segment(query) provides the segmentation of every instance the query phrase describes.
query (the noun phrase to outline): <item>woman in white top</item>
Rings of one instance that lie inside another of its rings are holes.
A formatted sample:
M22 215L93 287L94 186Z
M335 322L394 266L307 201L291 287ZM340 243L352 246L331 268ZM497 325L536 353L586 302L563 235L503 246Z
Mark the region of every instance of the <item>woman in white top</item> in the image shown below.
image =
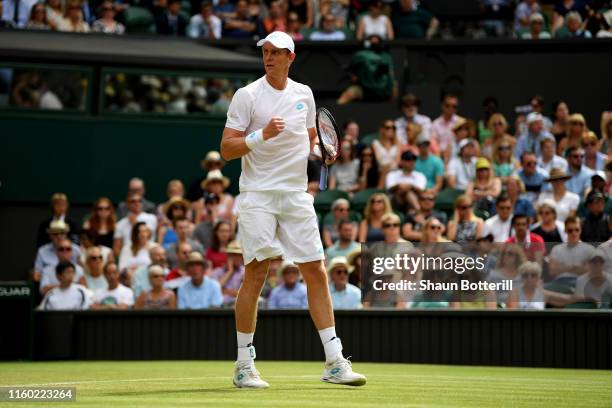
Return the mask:
M396 131L394 121L390 119L386 119L381 122L380 128L379 139L373 141L372 146L381 172L387 172L398 167L401 153L399 142L396 136Z
M580 197L576 194L567 190L565 183L567 180L571 178L564 170L557 168L553 168L550 173L549 178L544 181L550 182L552 186L552 191L542 192L538 199L538 204L540 204L547 200L552 200L555 204L557 219L561 222L565 222L566 218L571 215L575 215L580 202Z
M131 272L141 267L151 263L149 252L154 243L150 242L151 232L150 230L144 222L138 222L133 225L131 236L131 244L124 246L121 252L119 260L119 270L122 271L126 269Z
M357 30L356 36L357 40L361 41L373 35L379 36L383 40L394 40L394 31L390 20L383 12L383 1L375 1L370 4L368 14L366 14L360 19Z
M520 284L515 287L510 294L508 299L507 306L510 309L533 310L541 310L545 308L545 297L541 278L542 270L539 264L532 262L526 262L519 267L518 270L521 280Z
M57 29L58 31L86 33L90 31L90 28L88 23L84 21L83 16L82 7L81 3L75 0L71 0L68 4L65 11L64 19L59 22Z
M353 145L350 141L344 140L341 145L341 152L334 166L331 168L329 180L329 189L337 189L351 193L359 190L360 186L358 182L359 170L360 161L355 158Z

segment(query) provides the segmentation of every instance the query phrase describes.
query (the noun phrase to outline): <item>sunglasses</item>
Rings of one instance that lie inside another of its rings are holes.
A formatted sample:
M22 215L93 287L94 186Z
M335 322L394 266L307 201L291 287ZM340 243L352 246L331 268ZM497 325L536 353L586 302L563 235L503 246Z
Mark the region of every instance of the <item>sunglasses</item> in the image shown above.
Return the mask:
M73 249L70 247L60 247L59 246L58 251L63 252L71 251Z
M511 146L500 146L499 149L501 151L509 151L511 150Z
M431 225L430 224L429 229L434 230L440 230L442 228L441 225Z
M589 146L593 147L598 145L597 144L596 142L593 142L585 144L585 146Z
M535 166L536 164L536 162L534 161L528 161L530 162L526 162L525 165L528 166Z
M565 232L569 233L580 232L580 229L578 228L570 228L565 230L567 231Z
M370 202L373 204L380 203L384 203L384 200L380 199L375 199Z
M448 108L452 108L455 109L459 106L457 104L453 104L445 103L444 106Z
M545 215L552 214L552 211L540 211L539 214L541 215Z
M525 273L521 274L521 277L525 278L528 277L538 277L538 274L536 273Z
M491 125L495 126L503 126L503 123L501 122L496 122Z
M161 274L154 274L150 276L153 278L162 278L165 276Z
M349 211L349 209L347 208L337 208L333 210L336 211L340 211L344 212L345 211Z
M364 157L371 157L374 155L371 153L362 153L361 156Z
M106 211L110 210L110 207L97 207L97 210L100 211Z
M396 129L396 126L392 125L389 125L382 127L387 130L392 129Z
M429 201L433 202L434 200L434 198L432 197L420 197L420 200L423 201Z
M469 209L473 206L471 204L469 205L464 205L458 206L458 209L463 210Z
M101 256L92 256L88 257L88 260L101 260L104 258Z
M385 223L387 224L383 224L383 228L385 228L385 229L393 227L394 228L398 227L401 225L398 223L393 223L389 224Z
M582 159L584 156L584 154L572 154L570 157L574 159Z
M127 201L129 202L128 203L132 204L136 203L140 203L141 201L142 200L131 199Z
M510 210L513 208L510 206L497 206L497 209L500 210Z
M334 273L339 275L344 274L348 275L348 270L344 269L336 269L334 272Z

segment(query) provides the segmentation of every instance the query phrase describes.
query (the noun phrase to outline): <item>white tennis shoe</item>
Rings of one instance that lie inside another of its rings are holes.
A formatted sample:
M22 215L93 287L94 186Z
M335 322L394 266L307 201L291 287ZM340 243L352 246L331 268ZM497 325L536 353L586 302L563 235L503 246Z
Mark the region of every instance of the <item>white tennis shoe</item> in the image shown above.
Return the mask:
M235 365L235 370L233 379L233 383L236 387L241 388L268 388L269 384L260 378L260 374L255 367L255 363L252 360L248 361L237 361Z
M321 378L322 381L330 383L354 386L361 386L366 384L366 377L363 375L352 371L351 361L343 357L341 357L332 363L326 363L323 375Z

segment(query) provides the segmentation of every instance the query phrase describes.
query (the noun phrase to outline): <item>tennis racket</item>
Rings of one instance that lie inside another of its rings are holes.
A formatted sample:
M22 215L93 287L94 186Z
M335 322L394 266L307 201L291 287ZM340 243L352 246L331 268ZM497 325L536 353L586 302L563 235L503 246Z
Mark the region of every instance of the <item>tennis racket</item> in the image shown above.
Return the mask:
M327 189L327 183L328 169L326 161L330 159L334 160L339 156L340 152L339 129L331 113L325 107L319 107L316 112L316 127L319 141L319 145L323 162L321 170L319 188L322 191Z

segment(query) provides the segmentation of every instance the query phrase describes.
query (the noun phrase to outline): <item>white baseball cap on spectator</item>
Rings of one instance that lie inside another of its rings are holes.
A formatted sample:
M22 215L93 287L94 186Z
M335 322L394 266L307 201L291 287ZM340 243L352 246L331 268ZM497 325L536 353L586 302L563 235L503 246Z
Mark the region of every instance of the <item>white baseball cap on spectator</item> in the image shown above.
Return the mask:
M544 18L542 14L538 12L535 12L534 14L533 12L529 18L530 23L536 21L544 22Z
M295 49L295 45L293 39L287 34L283 32L279 31L274 31L267 36L263 39L262 39L257 42L257 46L262 46L266 43L269 42L277 48L283 49L287 49L293 53Z
M528 114L526 120L527 124L531 124L538 121L543 121L543 117L540 113L536 112L532 112Z

